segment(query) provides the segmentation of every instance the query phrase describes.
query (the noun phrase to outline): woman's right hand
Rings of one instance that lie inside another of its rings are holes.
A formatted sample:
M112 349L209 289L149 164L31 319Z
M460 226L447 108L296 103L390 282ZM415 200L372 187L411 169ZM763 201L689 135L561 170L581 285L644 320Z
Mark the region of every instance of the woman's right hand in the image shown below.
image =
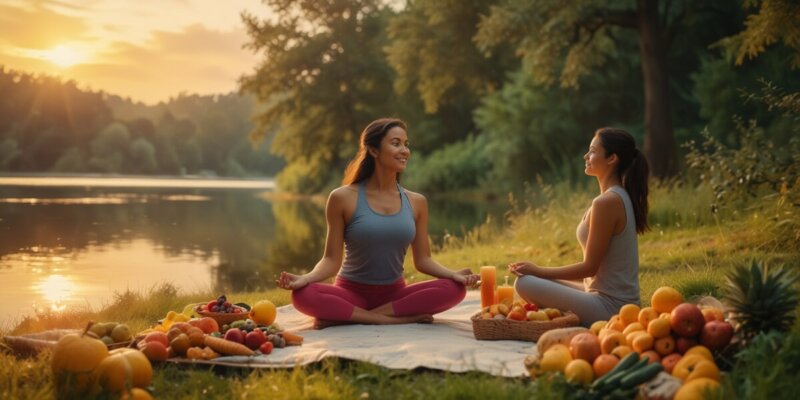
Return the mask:
M276 285L280 288L288 290L296 290L308 285L309 282L305 276L292 274L287 272L283 271L280 275L278 280L276 280Z

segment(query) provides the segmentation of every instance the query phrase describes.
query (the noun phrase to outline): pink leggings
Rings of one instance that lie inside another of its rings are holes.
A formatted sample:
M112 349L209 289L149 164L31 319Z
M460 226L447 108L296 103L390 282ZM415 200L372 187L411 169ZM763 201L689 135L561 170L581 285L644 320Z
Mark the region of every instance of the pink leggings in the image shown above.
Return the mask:
M334 284L313 283L292 292L292 302L295 308L307 315L320 319L338 321L350 321L355 307L370 310L391 301L395 316L406 316L439 313L451 308L463 300L466 294L464 285L449 279L437 279L406 285L402 278L390 285L374 285L358 283L337 277Z

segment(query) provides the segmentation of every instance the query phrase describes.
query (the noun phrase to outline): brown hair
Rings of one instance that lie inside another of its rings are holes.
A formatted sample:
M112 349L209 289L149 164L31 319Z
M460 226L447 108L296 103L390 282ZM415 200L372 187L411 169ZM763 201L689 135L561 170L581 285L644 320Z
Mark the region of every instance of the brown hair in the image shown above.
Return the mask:
M394 118L381 118L370 123L361 133L360 138L359 150L355 156L346 167L342 184L347 185L360 182L370 177L374 171L375 167L375 159L368 154L368 147L379 149L381 142L391 128L400 127L407 131L406 123L401 120ZM398 183L400 180L400 172L397 176Z
M627 132L621 129L608 127L599 129L594 133L599 139L606 153L606 158L615 153L619 159L617 173L620 178L625 189L631 198L635 220L637 233L643 233L650 229L647 221L648 209L648 187L649 165L643 153L636 147L634 138Z

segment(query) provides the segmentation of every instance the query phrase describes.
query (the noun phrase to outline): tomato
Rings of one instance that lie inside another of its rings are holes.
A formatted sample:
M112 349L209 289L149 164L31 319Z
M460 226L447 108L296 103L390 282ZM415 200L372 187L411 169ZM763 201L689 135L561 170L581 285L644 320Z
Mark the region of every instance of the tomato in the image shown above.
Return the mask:
M522 307L526 310L524 311L538 311L538 307L536 304L532 303L527 303Z

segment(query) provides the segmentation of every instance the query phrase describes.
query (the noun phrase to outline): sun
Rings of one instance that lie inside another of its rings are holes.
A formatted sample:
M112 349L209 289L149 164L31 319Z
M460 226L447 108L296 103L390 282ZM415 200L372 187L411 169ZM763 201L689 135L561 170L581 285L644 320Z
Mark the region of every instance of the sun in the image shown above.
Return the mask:
M62 68L68 68L82 62L87 58L84 54L74 48L62 45L59 46L46 50L38 52L38 57L46 60Z

